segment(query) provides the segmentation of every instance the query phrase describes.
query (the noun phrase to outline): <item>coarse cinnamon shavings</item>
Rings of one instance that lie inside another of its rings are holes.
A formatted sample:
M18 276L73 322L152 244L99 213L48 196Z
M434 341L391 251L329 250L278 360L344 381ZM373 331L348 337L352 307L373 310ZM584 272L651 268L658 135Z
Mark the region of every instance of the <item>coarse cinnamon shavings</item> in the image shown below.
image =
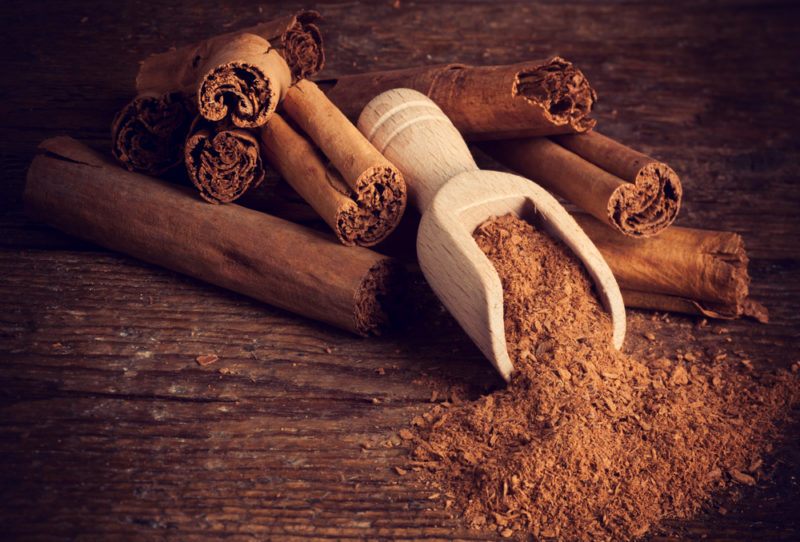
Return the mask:
M503 284L506 339L515 370L508 388L445 408L438 404L400 433L412 447L410 464L419 468L417 474L435 491L452 496L445 507L463 516L471 527L496 530L503 538L530 532L536 539L552 537L565 540L631 540L643 536L669 518L687 518L697 513L715 491L758 483L751 466L761 467L761 456L798 397L797 377L787 372L758 374L738 364L715 361L713 355L671 361L666 354L640 361L611 347L611 322L595 296L592 284L580 263L565 246L521 220L509 215L490 220L475 231L476 242L495 266Z
M204 367L212 364L218 361L219 357L215 354L203 354L205 355L200 355L195 358L197 364Z

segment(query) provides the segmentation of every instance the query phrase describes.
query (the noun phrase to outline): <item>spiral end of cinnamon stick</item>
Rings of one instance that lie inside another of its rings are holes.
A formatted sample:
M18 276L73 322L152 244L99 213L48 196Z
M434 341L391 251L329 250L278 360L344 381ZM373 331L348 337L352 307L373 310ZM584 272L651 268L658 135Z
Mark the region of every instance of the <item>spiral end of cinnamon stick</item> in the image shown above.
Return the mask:
M188 133L194 116L192 102L182 94L177 92L162 95L139 96L126 105L117 115L112 124L112 154L126 169L157 176L162 174L180 164L183 158L183 144Z
M397 317L405 288L406 277L402 267L397 261L387 258L379 261L374 265L370 269L355 292L354 303L354 311L355 325L357 332L363 336L380 335Z
M407 197L406 185L400 172L392 166L384 165L368 169L357 181L357 191L352 194L354 205L343 208L337 217L336 234L345 245L373 246L386 238L398 225L406 207Z
M650 162L643 167L637 175L634 183L624 183L614 192L609 200L608 209L610 222L623 234L634 237L649 237L657 234L673 223L679 211L682 195L682 188L680 180L676 173L667 165L659 162Z
M514 94L525 97L529 101L541 107L549 121L556 126L562 126L573 132L585 132L593 127L597 122L589 117L597 95L582 72L570 62L560 57L553 57L542 65L520 71L517 75L514 86Z
M244 62L228 62L216 67L206 74L198 91L198 98L200 113L207 120L220 121L228 117L234 125L241 128L254 128L266 123L276 108L279 100L278 93L269 77L257 66Z
M193 183L197 188L202 198L211 203L228 203L234 201L244 194L249 188L257 186L264 180L265 173L260 154L258 140L249 132L234 129L215 132L209 128L203 128L191 135L186 142L185 153L185 160L188 173Z
M297 15L293 23L282 36L281 41L284 57L291 70L293 80L308 78L319 72L324 66L325 59L321 32L317 24L321 17L317 11L303 11Z

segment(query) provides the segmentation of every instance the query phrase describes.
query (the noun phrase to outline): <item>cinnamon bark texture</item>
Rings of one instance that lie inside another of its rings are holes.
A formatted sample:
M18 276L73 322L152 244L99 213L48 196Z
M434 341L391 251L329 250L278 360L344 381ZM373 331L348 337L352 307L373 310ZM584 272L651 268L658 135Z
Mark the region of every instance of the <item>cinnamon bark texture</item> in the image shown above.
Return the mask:
M539 60L504 66L470 66L459 64L450 64L343 76L337 79L319 81L332 101L352 119L356 119L367 102L381 92L397 87L412 88L425 94L440 106L467 140L473 141L584 132L593 127L596 122L588 116L597 97L585 76L570 62L558 56L547 60Z
M265 159L319 215L334 232L342 244L368 246L374 244L383 237L376 238L376 232L370 219L373 211L369 206L359 206L353 198L353 193L336 170L326 165L324 156L320 154L319 150L278 114L275 114L268 124L260 129L260 139Z
M244 294L273 305L363 335L379 332L389 321L393 301L401 295L400 269L391 259L359 247L344 247L319 232L236 205L208 206L194 197L189 190L143 175L126 171L73 139L61 137L45 141L40 147L45 153L35 158L28 172L25 197L29 213L66 232L150 262Z
M588 215L576 214L575 218L603 255L618 281L627 305L641 308L699 314L717 318L734 318L748 315L764 322L768 318L766 309L748 298L749 290L748 258L740 235L730 232L671 227L658 236L647 239L634 239L620 236L600 222Z
M142 63L137 78L137 89L140 93L147 92L161 93L179 91L196 95L200 114L212 121L228 119L239 127L255 127L263 125L267 121L293 79L310 76L322 68L324 61L321 35L317 26L318 12L304 11L292 16L264 23L243 30L214 37L198 43L167 52L150 56Z
M160 175L179 165L183 159L183 145L196 112L191 98L179 92L160 95L148 94L138 96L124 107L116 116L112 125L112 153L117 160L130 171L137 171L153 175Z
M185 161L188 174L202 198L211 203L229 203L239 198L250 188L258 186L264 179L265 173L261 157L258 140L251 132L222 124L208 122L198 118L194 125L185 145Z
M644 155L592 130L585 134L538 138L485 143L481 148L503 164L558 194L612 227L622 234L634 237L646 237L658 234L674 222L680 207L682 188L677 174L668 166Z
M382 240L394 230L402 217L407 201L406 185L399 170L381 155L374 147L312 81L302 80L288 90L283 105L286 114L317 146L339 175L334 178L322 173L324 165L318 162L313 165L307 162L306 167L313 167L314 171L304 182L300 177L305 174L299 152L309 156L308 147L302 145L296 149L276 147L276 131L267 127L265 136L272 160L285 170L294 169L291 182L305 186L301 193L305 192L321 206L321 199L326 199L323 217L346 244L374 245ZM328 187L317 189L322 185L338 186L341 178L347 197L355 203L355 207L342 208ZM285 144L290 146L293 137L284 129L282 136L288 139ZM342 213L338 213L332 208L342 209ZM282 151L288 156L278 157Z

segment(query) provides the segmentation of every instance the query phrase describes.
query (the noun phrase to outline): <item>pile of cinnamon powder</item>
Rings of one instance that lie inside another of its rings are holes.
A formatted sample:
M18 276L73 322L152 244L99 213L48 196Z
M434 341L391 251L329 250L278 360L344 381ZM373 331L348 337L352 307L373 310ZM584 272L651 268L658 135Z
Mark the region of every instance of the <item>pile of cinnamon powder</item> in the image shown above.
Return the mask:
M684 518L696 513L712 493L736 484L755 484L762 465L760 454L797 397L794 377L786 373L771 376L749 373L726 361L694 363L663 358L642 362L612 349L611 323L592 291L592 284L580 263L563 244L510 215L490 220L475 231L476 241L498 270L504 289L506 338L515 370L509 387L471 402L439 405L413 423L412 465L421 477L442 493L448 508L462 513L472 527L495 529L505 537L532 533L535 537L574 540L630 540L643 535L665 518Z

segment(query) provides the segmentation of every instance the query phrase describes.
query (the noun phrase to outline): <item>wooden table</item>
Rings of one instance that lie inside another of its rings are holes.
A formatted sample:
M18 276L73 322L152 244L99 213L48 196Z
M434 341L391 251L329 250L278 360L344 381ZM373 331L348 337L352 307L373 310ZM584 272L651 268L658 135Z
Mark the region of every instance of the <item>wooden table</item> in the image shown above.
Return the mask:
M19 539L118 538L192 540L218 536L230 539L485 538L493 534L470 532L428 498L431 491L390 470L406 453L402 447L383 445L415 415L429 407L429 378L459 378L480 386L498 384L489 367L453 322L434 308L418 316L405 331L367 341L62 235L25 217L21 200L25 171L40 139L67 133L105 149L112 115L130 97L138 59L171 46L250 24L301 5L240 7L236 1L120 2L6 2L2 5L0 99L2 184L0 254L0 536ZM771 309L773 323L732 322L699 329L691 318L672 317L659 334L665 349L680 347L679 337L690 332L709 344L723 340L718 328L729 328L730 347L748 350L757 366L787 366L800 359L797 349L800 290L799 152L795 132L800 106L797 25L800 8L791 2L671 2L661 5L599 2L440 2L422 5L388 0L372 6L354 2L318 6L327 19L328 75L440 62L505 63L560 54L580 65L599 92L598 118L603 131L667 161L681 173L687 197L678 224L740 231L752 257L753 293ZM749 492L725 517L715 512L677 526L684 537L723 540L798 540L798 439L795 427L774 479ZM631 347L646 316L632 315ZM211 352L221 359L203 368L194 359Z

